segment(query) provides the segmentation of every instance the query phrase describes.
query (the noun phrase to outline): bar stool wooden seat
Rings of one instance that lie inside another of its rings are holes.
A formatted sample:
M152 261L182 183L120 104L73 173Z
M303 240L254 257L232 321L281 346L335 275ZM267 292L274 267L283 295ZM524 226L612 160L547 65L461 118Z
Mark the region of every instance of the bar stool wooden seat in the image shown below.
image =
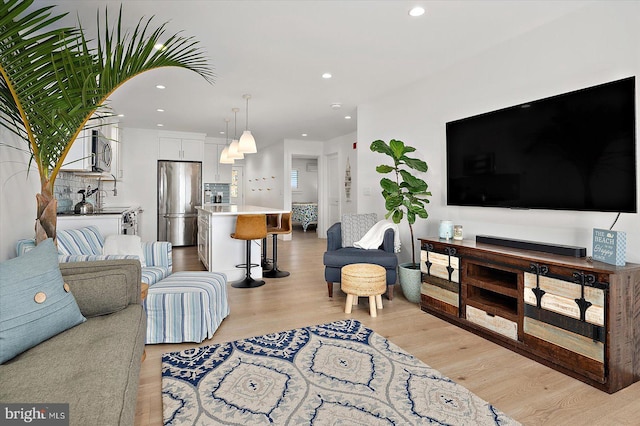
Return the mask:
M242 240L246 240L246 263L236 265L236 267L246 269L245 279L231 283L232 287L239 288L253 288L261 286L266 283L261 280L256 280L251 277L251 267L260 265L251 263L251 246L252 240L258 240L266 238L267 233L266 218L266 214L242 214L237 216L235 233L231 234L231 238Z
M275 226L267 226L267 234L272 236L272 257L273 265L272 269L262 274L266 278L282 278L290 275L289 271L282 271L278 269L277 258L277 245L278 235L283 234L288 234L292 232L291 212L280 214L280 223ZM269 223L268 218L266 223Z

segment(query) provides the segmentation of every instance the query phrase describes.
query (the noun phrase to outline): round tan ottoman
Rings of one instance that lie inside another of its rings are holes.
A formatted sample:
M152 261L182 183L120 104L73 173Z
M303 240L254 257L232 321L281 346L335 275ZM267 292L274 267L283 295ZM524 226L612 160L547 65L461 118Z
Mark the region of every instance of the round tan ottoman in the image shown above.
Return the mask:
M347 298L345 308L345 313L351 313L352 305L357 304L358 296L369 296L370 314L372 318L377 316L376 308L383 309L381 295L385 293L386 289L386 271L384 267L378 265L359 263L344 266L341 270L341 290L347 294Z

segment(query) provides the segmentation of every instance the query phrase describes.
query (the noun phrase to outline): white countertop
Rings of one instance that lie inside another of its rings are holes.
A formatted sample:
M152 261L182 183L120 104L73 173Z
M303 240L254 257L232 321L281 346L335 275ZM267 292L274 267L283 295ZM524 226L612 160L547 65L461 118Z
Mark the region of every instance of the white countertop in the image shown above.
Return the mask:
M200 211L213 215L220 215L233 216L243 214L267 214L288 213L290 210L285 210L259 206L247 205L211 204L204 204L206 205L195 207Z

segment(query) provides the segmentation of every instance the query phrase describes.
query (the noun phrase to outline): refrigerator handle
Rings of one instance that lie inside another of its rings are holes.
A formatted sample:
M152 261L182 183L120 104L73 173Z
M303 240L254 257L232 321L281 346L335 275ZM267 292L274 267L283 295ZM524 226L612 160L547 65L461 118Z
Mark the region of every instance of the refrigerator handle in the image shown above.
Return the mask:
M170 241L171 239L170 228L171 230L170 222L171 218L166 215L165 216L165 233L167 241Z
M158 187L158 204L159 212L166 212L166 201L165 197L167 189L167 179L166 168L164 164L159 164L158 177L159 184Z

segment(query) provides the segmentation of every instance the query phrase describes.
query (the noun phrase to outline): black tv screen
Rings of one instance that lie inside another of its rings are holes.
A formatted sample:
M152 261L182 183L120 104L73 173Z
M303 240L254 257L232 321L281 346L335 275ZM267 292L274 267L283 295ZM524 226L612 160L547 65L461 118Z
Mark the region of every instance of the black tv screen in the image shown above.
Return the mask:
M513 208L616 212L637 212L635 120L635 76L612 82L446 123L447 157L447 204L462 206L487 206Z

